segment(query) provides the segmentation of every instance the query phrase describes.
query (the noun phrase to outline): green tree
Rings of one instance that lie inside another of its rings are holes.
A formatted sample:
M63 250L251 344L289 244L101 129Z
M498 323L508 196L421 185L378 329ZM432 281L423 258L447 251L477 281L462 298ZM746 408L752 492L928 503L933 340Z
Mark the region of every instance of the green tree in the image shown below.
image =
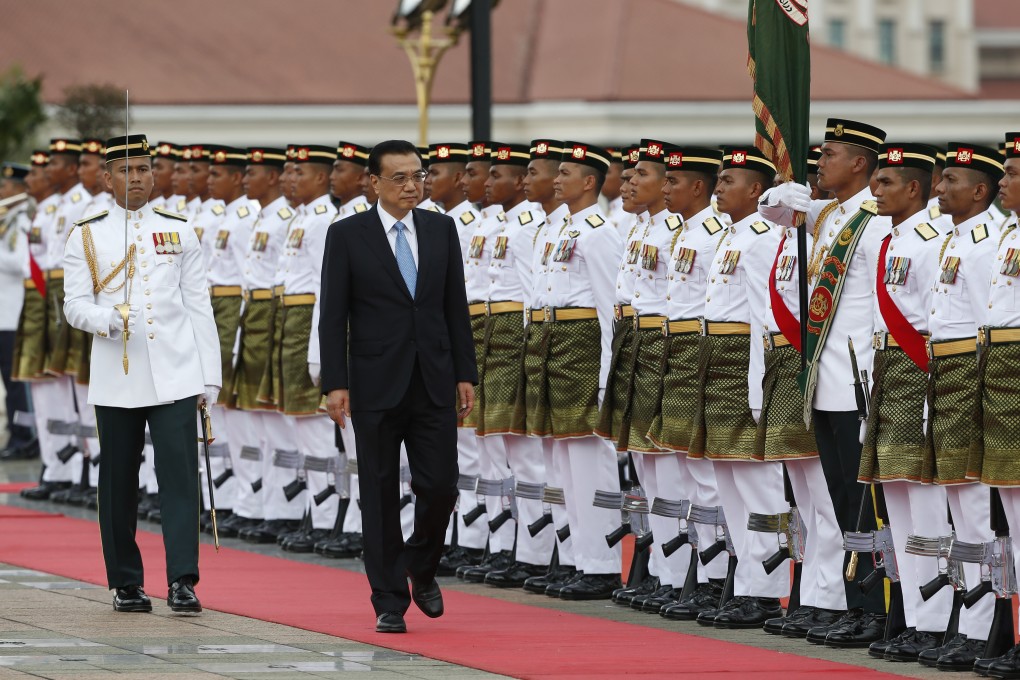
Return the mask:
M104 140L117 134L123 134L125 97L124 91L110 84L85 84L68 86L64 90L64 103L57 109L56 118L61 126L77 134L79 138L96 138Z
M27 155L33 140L33 133L46 119L40 95L42 84L42 77L27 78L19 66L15 65L0 75L0 159L14 160Z

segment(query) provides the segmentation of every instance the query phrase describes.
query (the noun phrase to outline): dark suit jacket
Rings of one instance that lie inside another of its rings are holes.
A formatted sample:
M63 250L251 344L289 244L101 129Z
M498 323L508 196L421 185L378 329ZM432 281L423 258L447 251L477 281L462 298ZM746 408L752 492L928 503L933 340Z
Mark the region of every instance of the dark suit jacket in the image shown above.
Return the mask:
M411 296L402 277L376 208L334 222L328 230L323 261L319 327L321 354L321 384L324 395L335 389L350 389L352 410L385 410L395 407L406 393L416 357L430 398L438 406L455 406L457 382L477 383L478 378L466 296L461 252L455 224L449 216L417 209L413 210L418 246L418 272L415 297Z

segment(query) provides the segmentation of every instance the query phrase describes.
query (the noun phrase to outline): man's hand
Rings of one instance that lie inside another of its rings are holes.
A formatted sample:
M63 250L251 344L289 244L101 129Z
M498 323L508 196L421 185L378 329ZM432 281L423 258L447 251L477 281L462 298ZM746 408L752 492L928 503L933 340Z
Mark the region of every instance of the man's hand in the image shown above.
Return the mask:
M209 385L204 386L204 393L200 397L199 407L206 406L210 407L217 402L220 390L219 386Z
M473 385L469 382L458 382L457 386L459 410L457 415L459 419L463 419L469 416L473 409L475 397Z
M760 421L761 413L762 409L751 409L752 417L755 423L758 424Z
M811 191L809 186L791 182L787 182L767 191L768 196L763 196L760 202L770 206L778 205L799 212L805 212L810 208L811 200Z
M111 339L119 339L124 329L124 320L119 310L112 308L109 325L109 335ZM131 307L128 316L128 330L133 332L139 309L137 307Z
M346 419L351 417L349 390L345 389L331 390L327 395L326 407L329 416L341 429L345 429L346 425Z

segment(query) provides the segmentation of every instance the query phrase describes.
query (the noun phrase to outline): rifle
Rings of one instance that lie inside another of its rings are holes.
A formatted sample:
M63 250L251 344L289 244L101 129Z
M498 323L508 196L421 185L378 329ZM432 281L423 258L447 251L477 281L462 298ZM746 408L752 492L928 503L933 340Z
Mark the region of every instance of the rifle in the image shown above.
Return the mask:
M737 563L737 558L734 546L727 526L724 512L722 506L703 506L692 504L688 516L688 527L693 529L692 522L716 526L716 541L697 554L703 565L707 565L724 550L729 554L727 574L719 604L720 608L733 597L734 587L734 580Z

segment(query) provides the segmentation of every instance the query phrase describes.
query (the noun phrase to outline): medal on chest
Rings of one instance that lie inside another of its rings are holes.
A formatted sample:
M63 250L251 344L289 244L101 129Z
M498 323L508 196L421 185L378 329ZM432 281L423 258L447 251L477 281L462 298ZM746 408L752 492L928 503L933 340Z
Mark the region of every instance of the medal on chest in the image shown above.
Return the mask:
M182 250L179 233L177 232L154 232L152 235L156 254L181 254Z
M224 250L227 246L230 234L229 230L218 230L215 244L215 248L219 250Z
M640 255L642 245L641 241L633 240L628 245L626 262L631 265L636 264Z
M507 236L498 236L494 244L492 257L497 260L501 260L505 259L507 249L509 240Z
M796 256L790 255L785 255L780 257L776 267L776 281L791 281L795 270L796 260Z
M674 267L675 271L682 274L688 274L692 271L696 256L696 250L683 247L677 251Z
M33 226L29 232L29 243L38 245L42 243L42 239L41 228Z
M254 233L254 237L252 241L252 252L265 252L268 244L268 240L269 236L268 232L260 231Z
M541 264L544 266L548 264L549 257L552 253L554 247L553 243L547 241L544 246L541 260Z
M481 235L477 235L472 238L468 250L468 258L477 259L481 257L483 252L485 241L485 237Z
M653 271L657 268L658 260L658 247L647 243L642 245L641 252L641 260L642 268L648 271Z
M940 283L950 285L955 284L960 264L960 257L948 256L944 258L940 275Z
M1008 248L1000 271L1001 274L1011 277L1017 277L1020 273L1020 250L1013 248Z
M572 237L570 238L562 239L557 243L554 254L553 259L556 262L568 262L571 260L576 243L576 237Z
M289 231L286 247L293 249L300 249L303 241L304 229L296 228Z
M728 250L724 252L720 265L719 273L723 275L730 275L735 271L740 258L741 251L737 250Z
M910 258L904 257L896 257L888 256L886 259L886 267L884 279L884 284L895 285L902 285L906 283L910 267L911 262Z

